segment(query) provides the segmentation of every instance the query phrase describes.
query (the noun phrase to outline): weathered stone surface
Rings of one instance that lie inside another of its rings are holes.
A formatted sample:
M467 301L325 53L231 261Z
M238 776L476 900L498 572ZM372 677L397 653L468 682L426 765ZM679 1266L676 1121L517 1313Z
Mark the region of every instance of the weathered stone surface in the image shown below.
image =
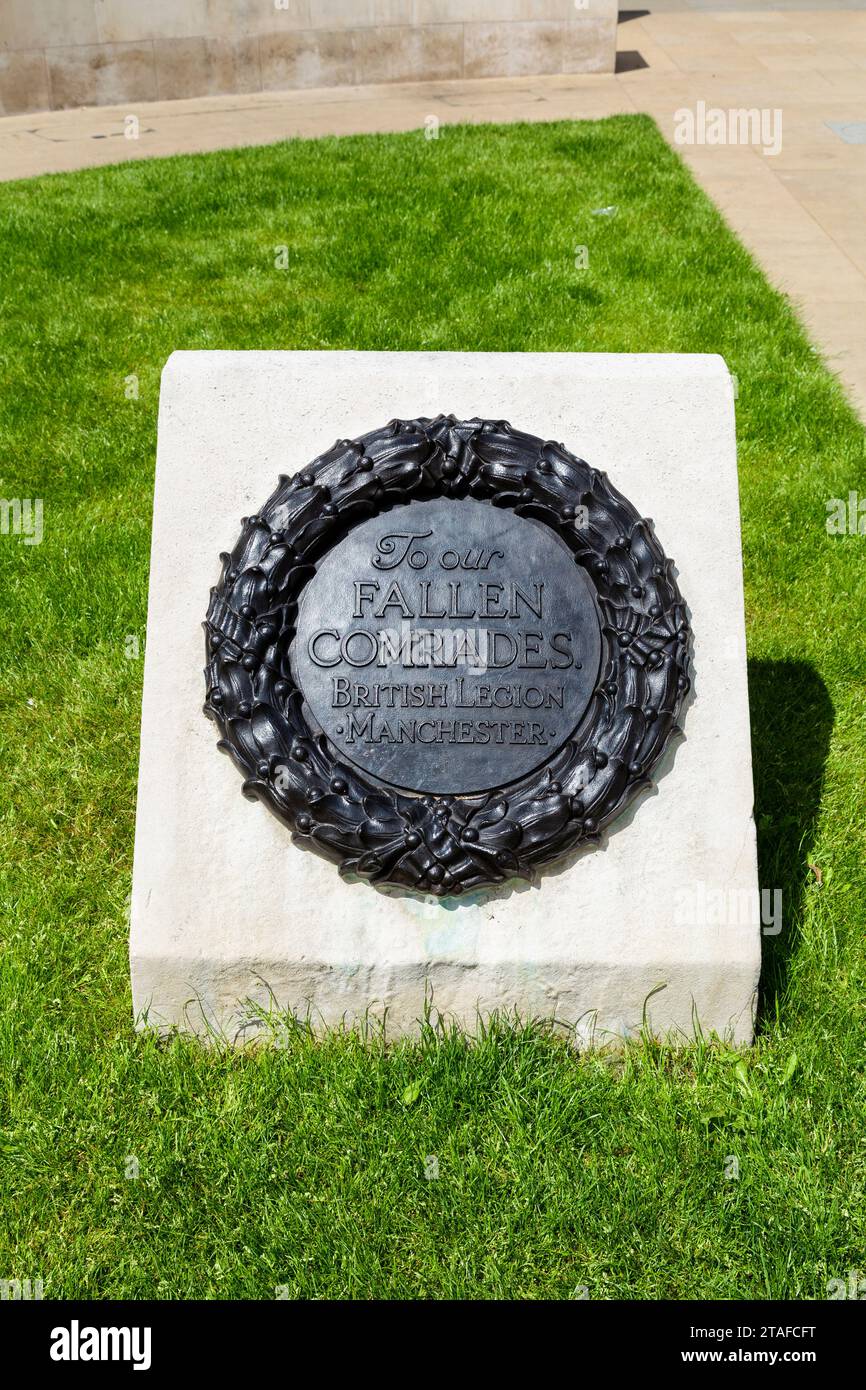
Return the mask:
M86 45L72 49L52 48L45 49L53 107L60 109L90 104L112 104L124 101L143 102L155 100L158 94L152 42L148 41L98 45Z
M0 52L0 115L15 113L32 109L47 109L50 105L50 91L48 81L48 71L43 50L13 50Z
M434 1006L472 1026L477 1013L509 1007L574 1026L581 1038L634 1032L644 1013L656 1032L691 1034L694 1022L742 1040L750 1038L760 955L732 390L724 364L716 357L527 354L183 353L173 355L163 374L146 665L131 940L134 1003L153 1022L201 1028L204 1018L233 1034L245 1000L278 1002L329 1024L387 1010L391 1031L410 1031L432 991ZM202 715L202 610L217 571L216 555L282 474L298 471L337 438L353 437L387 420L442 412L497 419L565 444L600 469L654 522L659 540L675 561L693 627L695 692L684 717L685 740L667 750L656 793L635 804L600 849L564 861L532 888L522 884L445 903L340 880L332 866L297 848L267 810L239 797L236 770L213 750L213 728Z
M572 0L342 0L288 0L278 8L268 0L128 0L5 0L0 50L8 55L0 95L5 113L84 105L172 99L211 94L529 74L614 70L617 0L589 0L585 9L576 9Z
M155 40L154 55L160 98L178 99L204 94L222 94L260 91L261 83L258 41L254 38L239 39L194 37Z
M566 25L553 21L521 21L466 24L465 29L464 75L469 78L557 73L563 71L563 45Z

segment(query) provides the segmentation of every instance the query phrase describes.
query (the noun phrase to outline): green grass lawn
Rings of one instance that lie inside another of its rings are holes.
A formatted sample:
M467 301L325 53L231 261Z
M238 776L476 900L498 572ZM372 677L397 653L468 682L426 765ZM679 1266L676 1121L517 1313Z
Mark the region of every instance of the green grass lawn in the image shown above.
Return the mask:
M824 1298L827 1279L866 1270L864 1182L864 780L866 776L866 537L826 534L826 500L866 487L862 428L797 323L646 117L621 117L590 123L471 128L310 142L119 166L1 186L0 495L44 500L44 542L0 535L3 910L0 925L0 1278L43 1278L46 1297L271 1297L280 1285L293 1297L573 1298ZM348 1036L241 1054L133 1033L126 958L142 669L130 636L143 648L159 373L173 348L718 351L736 373L754 756L762 885L784 890L784 931L766 944L759 1040L749 1053L703 1043L680 1053L649 1043L585 1058L542 1030L499 1025L476 1043L428 1030L418 1044L366 1045ZM576 246L588 247L589 268L575 269ZM278 246L288 247L288 269L274 268Z

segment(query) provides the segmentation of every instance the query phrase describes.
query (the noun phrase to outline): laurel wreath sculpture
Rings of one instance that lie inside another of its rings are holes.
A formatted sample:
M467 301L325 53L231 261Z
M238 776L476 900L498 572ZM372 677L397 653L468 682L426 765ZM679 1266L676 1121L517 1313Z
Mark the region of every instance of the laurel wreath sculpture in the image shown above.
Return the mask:
M285 475L259 514L243 519L240 537L230 554L222 553L222 575L212 593L206 619L206 714L220 726L220 748L229 753L245 778L243 793L262 800L293 831L293 838L339 865L339 872L424 893L450 896L518 877L535 881L538 868L584 843L596 843L604 829L644 787L673 733L688 683L690 626L672 570L652 527L602 474L558 445L512 429L507 421L436 419L396 420L355 440L341 440L293 478ZM360 522L403 503L440 497L481 499L544 523L564 540L593 583L602 617L602 658L598 685L576 734L538 770L492 792L469 796L415 795L392 790L340 760L325 734L308 726L302 693L293 682L289 660L301 593L323 555Z

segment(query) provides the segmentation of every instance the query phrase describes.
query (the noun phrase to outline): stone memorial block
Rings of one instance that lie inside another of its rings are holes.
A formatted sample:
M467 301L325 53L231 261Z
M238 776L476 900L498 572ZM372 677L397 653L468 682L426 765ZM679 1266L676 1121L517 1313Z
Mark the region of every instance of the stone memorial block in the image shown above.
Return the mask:
M328 1025L386 1013L392 1033L413 1028L427 1001L468 1026L496 1008L557 1020L583 1041L636 1032L644 1020L658 1033L691 1036L696 1027L749 1039L760 958L732 390L723 362L708 356L386 353L175 353L162 378L131 941L134 1002L141 1021L247 1035L274 1004Z

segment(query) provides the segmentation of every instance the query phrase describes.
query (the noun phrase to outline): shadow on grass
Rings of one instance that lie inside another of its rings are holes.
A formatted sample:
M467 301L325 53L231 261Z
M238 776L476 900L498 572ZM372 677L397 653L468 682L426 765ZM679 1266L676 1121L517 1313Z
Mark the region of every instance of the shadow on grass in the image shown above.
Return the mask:
M810 876L809 865L834 714L827 687L810 664L794 661L749 661L748 670L759 872L759 883L763 889L782 889L783 926L779 936L763 936L763 956L758 1024L774 1016L785 992L789 964L799 941L804 896Z

